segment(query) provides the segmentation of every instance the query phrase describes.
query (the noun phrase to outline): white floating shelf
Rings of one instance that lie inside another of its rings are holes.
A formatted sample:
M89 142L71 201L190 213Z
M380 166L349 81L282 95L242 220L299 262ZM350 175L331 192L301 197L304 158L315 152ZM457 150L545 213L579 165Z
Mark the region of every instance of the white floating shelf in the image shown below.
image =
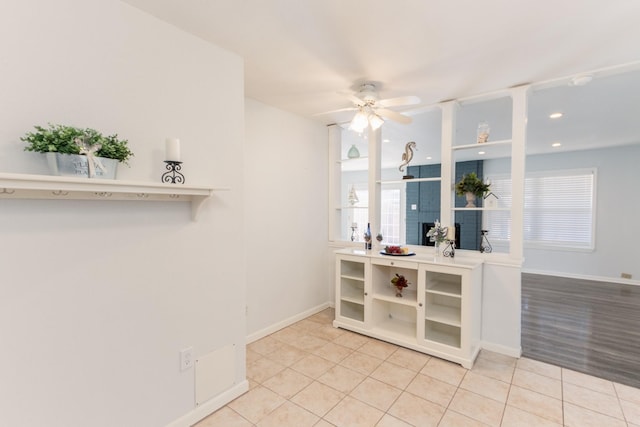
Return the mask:
M452 150L458 150L475 149L492 146L506 145L511 144L512 141L510 140L489 141L491 142L481 143L469 144L463 145L451 146Z
M340 210L357 209L368 209L368 207L366 206L342 206L344 207L340 207L336 208L336 210Z
M441 177L434 177L430 178L416 178L399 180L389 181L376 181L377 183L384 184L395 184L411 182L437 182L441 181Z
M509 211L512 209L508 208L503 208L497 207L499 208L478 207L473 208L459 207L455 207L457 208L452 208L453 211Z
M70 200L111 200L166 201L191 202L192 217L195 221L201 205L215 191L221 191L230 190L226 188L216 188L178 184L171 184L114 180L38 175L0 173L0 199L47 199Z

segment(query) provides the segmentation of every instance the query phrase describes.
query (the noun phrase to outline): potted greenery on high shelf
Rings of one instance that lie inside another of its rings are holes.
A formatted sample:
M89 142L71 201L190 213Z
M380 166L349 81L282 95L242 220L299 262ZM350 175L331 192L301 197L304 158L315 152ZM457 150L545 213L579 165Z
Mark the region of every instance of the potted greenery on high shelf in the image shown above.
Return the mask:
M490 186L477 176L475 172L471 172L471 173L463 175L461 180L455 185L455 190L457 195L466 197L467 203L465 207L470 208L476 207L475 203L476 197L483 197L485 193L490 190Z
M126 163L133 156L133 152L129 149L127 140L118 139L118 135L105 136L93 129L88 128L82 129L70 126L49 124L47 128L35 125L35 131L27 133L20 139L27 143L25 151L45 153L50 170L55 175L112 179L116 178L117 167L119 162Z

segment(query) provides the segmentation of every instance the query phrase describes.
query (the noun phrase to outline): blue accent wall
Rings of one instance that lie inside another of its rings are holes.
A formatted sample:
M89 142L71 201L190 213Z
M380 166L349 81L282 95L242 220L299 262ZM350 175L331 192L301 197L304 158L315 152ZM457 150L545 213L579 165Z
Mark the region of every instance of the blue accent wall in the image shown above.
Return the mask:
M441 192L441 184L438 180L433 182L411 182L406 184L406 243L412 245L422 245L422 224L427 222L431 223L440 218L441 206L440 202ZM482 223L482 211L456 211L455 218L455 223L460 225L460 241L458 246L463 249L478 250L480 243L480 231ZM409 166L407 173L417 178L441 177L441 164L431 165ZM483 161L456 162L456 173L455 182L459 181L463 174L474 172L481 178L483 177ZM467 204L465 197L455 195L455 207L463 207ZM480 206L482 201L479 197L475 205ZM417 206L415 210L411 210L413 205Z

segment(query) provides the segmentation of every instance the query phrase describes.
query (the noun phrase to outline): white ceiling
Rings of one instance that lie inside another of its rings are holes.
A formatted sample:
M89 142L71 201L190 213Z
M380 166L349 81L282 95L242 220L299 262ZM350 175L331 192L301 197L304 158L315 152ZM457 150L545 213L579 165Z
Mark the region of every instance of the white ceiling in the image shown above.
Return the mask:
M539 83L569 77L586 72L631 64L634 69L640 58L640 0L547 0L525 1L503 0L393 0L124 0L130 4L220 47L236 53L245 60L245 95L269 105L328 124L349 121L353 112L315 116L314 114L352 105L340 91L355 91L361 82L377 81L381 99L416 94L426 107L448 99L457 99L488 93L524 83ZM565 102L559 109L570 110L566 93L548 91L546 98L538 96L540 111L553 107L542 102ZM610 99L603 110L610 111L617 103ZM631 100L634 112L640 114L637 101ZM586 87L597 88L596 81Z

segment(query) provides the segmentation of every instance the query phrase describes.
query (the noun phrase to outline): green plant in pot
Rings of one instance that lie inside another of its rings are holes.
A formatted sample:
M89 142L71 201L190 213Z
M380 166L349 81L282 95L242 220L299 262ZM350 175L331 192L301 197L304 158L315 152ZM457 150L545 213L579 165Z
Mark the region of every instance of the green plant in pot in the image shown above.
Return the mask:
M476 207L475 203L476 197L482 197L486 192L490 190L490 186L477 176L475 172L471 172L471 173L463 175L461 180L455 185L456 194L460 196L466 196L467 204L465 207Z
M27 143L25 151L45 153L50 166L54 174L61 175L79 175L115 178L115 169L120 161L126 163L133 156L133 152L129 149L127 140L118 139L118 135L104 136L99 132L91 128L82 129L70 126L49 124L47 128L40 126L34 126L35 130L27 133L20 139Z

